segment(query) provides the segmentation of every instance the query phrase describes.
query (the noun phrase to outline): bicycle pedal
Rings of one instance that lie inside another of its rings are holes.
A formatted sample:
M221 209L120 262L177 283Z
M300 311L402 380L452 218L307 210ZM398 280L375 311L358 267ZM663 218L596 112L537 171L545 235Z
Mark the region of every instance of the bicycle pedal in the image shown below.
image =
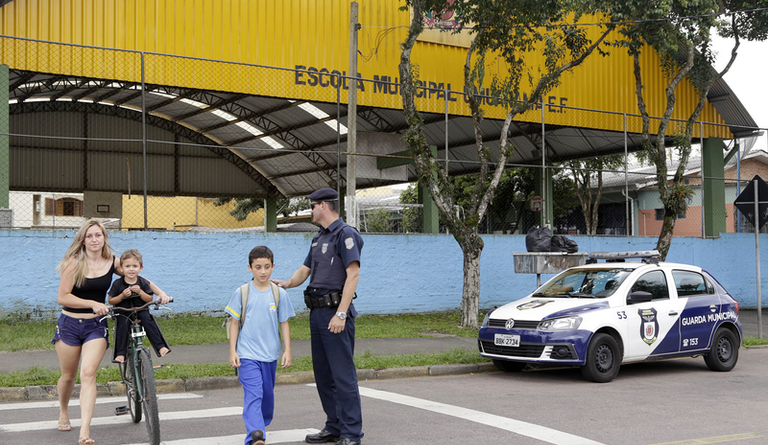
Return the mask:
M157 369L164 368L164 364L158 364L160 365L155 365L154 364L153 369Z
M115 408L115 415L124 415L129 413L129 410L127 406L120 406Z

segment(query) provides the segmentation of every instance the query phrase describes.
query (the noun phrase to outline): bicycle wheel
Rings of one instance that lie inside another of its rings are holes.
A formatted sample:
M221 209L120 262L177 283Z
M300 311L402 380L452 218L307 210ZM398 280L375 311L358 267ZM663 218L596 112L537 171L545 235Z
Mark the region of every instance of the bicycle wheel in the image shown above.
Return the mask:
M159 416L156 391L156 386L151 358L147 349L139 350L138 359L140 370L141 385L143 392L143 401L145 416L145 421L151 445L160 445L160 433Z
M128 400L128 404L132 420L135 423L140 423L142 416L142 407L140 398L135 383L135 375L137 371L131 354L126 354L125 364L121 365L124 377L124 383L126 387L126 393Z

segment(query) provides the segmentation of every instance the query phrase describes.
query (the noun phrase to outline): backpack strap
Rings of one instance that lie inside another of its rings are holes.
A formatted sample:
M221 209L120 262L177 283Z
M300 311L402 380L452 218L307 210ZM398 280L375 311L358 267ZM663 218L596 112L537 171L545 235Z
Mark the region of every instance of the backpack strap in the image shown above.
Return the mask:
M246 283L240 287L241 301L241 314L239 322L239 328L241 331L245 321L247 304L249 293L250 287L250 283ZM274 301L275 301L276 311L278 310L279 306L280 297L279 288L275 283L270 282L271 287Z
M241 301L241 314L239 322L239 329L241 330L243 326L245 320L247 304L250 286L250 282L245 284L240 287Z
M279 321L279 306L280 296L279 287L274 283L270 281L270 283L276 308L276 314L278 317L278 323Z

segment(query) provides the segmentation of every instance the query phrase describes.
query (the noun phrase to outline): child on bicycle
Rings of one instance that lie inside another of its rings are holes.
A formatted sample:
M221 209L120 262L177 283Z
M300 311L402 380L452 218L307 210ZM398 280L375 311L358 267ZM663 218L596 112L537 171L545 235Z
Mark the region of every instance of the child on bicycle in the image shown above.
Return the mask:
M281 350L280 333L284 343L284 350L281 361L282 369L292 365L289 319L296 315L285 290L276 286L270 279L274 266L274 257L272 251L264 246L256 246L249 254L248 268L254 278L248 286L247 301L245 311L242 310L241 289L236 289L225 310L235 321L230 324L229 333L230 354L229 363L231 367L239 369L239 379L243 387L244 395L243 419L248 433L244 444L261 445L265 443L265 427L271 423L274 413L274 388L277 363ZM239 325L240 317L244 312L245 318L241 329ZM279 292L275 298L275 290Z
M137 249L127 249L121 256L124 276L116 279L113 283L108 293L110 305L127 308L137 307L153 300L153 294L157 295L161 303L165 304L173 299L149 280L138 275L143 268L142 256ZM158 356L162 357L172 351L153 317L147 309L137 313L143 327ZM124 363L130 331L130 322L125 316L116 316L116 321L114 355L113 362Z

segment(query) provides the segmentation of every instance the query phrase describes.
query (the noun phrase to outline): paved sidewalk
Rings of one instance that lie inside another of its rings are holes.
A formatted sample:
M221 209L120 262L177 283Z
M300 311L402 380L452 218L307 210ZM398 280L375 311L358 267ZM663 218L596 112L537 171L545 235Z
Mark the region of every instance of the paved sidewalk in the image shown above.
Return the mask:
M477 350L477 342L476 338L449 336L436 336L432 337L404 338L369 339L357 339L355 347L356 355L361 355L368 352L373 355L395 355L410 354L419 352L428 353L443 352L456 348L471 350ZM171 364L228 363L229 357L229 343L217 343L202 345L171 345L172 352L159 359L153 352L153 364ZM59 362L55 351L43 351L0 352L0 373L27 369L33 366L39 366L54 369L59 369ZM294 359L310 355L310 340L291 340L292 354ZM110 348L102 361L101 366L111 366L112 349Z
M477 351L476 338L443 335L417 338L356 339L356 354L390 355L443 352L458 348ZM492 371L496 369L489 363L468 364L425 366L379 370L358 369L358 377L360 381L394 378L463 374ZM218 343L205 345L172 345L172 352L162 358L153 355L153 364L204 363L228 363L229 343ZM189 379L165 379L157 381L157 393L167 393L240 387L239 380L234 374L226 377L209 377ZM27 369L35 365L58 370L58 359L55 351L24 351L20 352L0 352L0 373ZM57 400L56 385L24 387L0 388L0 402L35 400ZM290 372L277 374L276 384L314 383L313 372ZM97 386L99 396L122 396L125 392L123 383L112 383ZM311 355L309 340L292 340L293 359ZM111 348L102 362L101 366L111 366ZM79 394L79 385L75 385L74 398Z
M744 337L758 337L758 312L755 310L740 310L739 316L742 326ZM763 338L768 337L768 310L763 309L761 312L762 330Z

